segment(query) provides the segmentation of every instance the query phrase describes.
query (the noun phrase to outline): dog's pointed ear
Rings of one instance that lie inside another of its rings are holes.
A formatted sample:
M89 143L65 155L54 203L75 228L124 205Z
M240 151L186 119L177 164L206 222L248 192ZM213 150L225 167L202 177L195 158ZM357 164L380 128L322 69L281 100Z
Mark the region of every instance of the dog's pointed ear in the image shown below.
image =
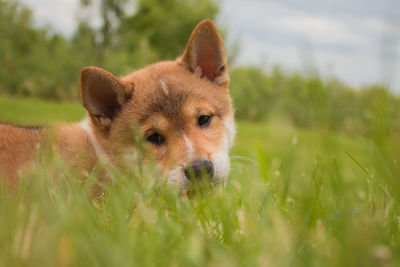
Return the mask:
M227 65L227 60L224 45L221 37L213 22L210 20L204 20L197 25L193 31L187 45L186 49L181 58L178 59L183 66L201 78L205 78L221 86L227 86L229 82L229 77Z
M81 95L81 99L84 106L93 120L95 124L101 127L106 127L110 125L113 119L118 113L122 107L124 105L128 102L132 95L133 91L133 84L127 84L111 73L103 69L96 67L90 66L82 69L80 77Z

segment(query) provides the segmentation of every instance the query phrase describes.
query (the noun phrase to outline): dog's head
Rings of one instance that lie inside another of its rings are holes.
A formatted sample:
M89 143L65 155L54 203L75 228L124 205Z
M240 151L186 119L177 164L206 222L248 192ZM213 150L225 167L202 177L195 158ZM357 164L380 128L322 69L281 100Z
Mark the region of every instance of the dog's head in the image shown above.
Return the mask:
M178 184L183 190L187 189L193 179L206 176L211 183L216 183L227 177L230 167L228 153L233 141L235 133L233 114L228 88L229 79L226 56L223 42L216 28L209 19L200 23L193 31L183 55L174 61L161 62L136 71L125 77L119 78L101 68L87 67L81 71L81 97L88 114L90 126L99 144L100 148L114 164L123 160L129 164L135 164L135 154L137 150L137 138L142 137L145 141L144 145L145 157L153 157L170 183Z

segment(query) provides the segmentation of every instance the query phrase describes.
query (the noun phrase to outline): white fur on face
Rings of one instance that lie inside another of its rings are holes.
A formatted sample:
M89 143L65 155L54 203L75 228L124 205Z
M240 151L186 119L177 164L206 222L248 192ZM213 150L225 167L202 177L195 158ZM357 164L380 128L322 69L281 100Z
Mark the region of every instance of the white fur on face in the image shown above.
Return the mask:
M184 169L183 165L178 165L173 169L167 172L167 174L168 184L180 186L178 187L182 189L186 188L189 182L184 173ZM184 135L183 138L185 142L186 146L186 162L190 162L192 159L194 154L194 150L193 143L188 139L186 135Z
M228 176L230 169L229 149L228 138L224 137L218 151L212 154L211 159L210 159L213 164L214 168L214 175L213 179L215 182L219 182L226 178Z
M168 95L169 93L167 85L165 81L161 79L159 81L161 90L162 90L165 95Z
M190 182L186 179L183 168L180 164L173 169L167 172L166 176L169 185L173 185L177 186L181 189L183 189L187 187L187 184Z
M188 162L193 159L194 150L192 142L185 136L187 135L184 135L184 138L187 150L186 151L186 158Z
M233 116L229 116L224 122L227 134L228 140L228 148L230 149L232 147L236 133L236 130Z
M213 179L215 182L219 182L225 179L226 179L229 174L230 170L230 161L228 153L225 152L221 150L212 155L211 160L214 166L214 175Z
M230 166L229 151L233 144L234 139L236 132L233 116L229 116L224 122L226 134L221 143L218 151L211 156L211 160L214 166L214 181L219 182L222 180L226 179L229 174Z

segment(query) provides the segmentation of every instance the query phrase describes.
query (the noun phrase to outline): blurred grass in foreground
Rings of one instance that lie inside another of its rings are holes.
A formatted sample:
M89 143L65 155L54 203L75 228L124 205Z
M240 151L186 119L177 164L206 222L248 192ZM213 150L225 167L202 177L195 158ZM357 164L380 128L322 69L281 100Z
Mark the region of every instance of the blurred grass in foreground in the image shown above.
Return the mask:
M400 191L399 178L400 138L395 134L380 133L382 120L377 116L375 135L371 139L361 136L346 136L324 130L299 130L280 120L267 124L239 123L236 144L232 152L232 171L227 186L220 190L213 190L201 198L189 199L180 197L161 182L145 174L121 176L116 184L107 186L108 196L99 203L93 203L88 196L86 184L82 184L66 170L61 162L55 159L45 166L38 165L34 173L26 174L17 191L11 194L4 186L0 192L0 266L205 266L396 266L400 264L400 222L399 205ZM0 120L31 124L59 121L79 121L84 114L79 104L56 104L33 100L8 100L3 97L0 101Z

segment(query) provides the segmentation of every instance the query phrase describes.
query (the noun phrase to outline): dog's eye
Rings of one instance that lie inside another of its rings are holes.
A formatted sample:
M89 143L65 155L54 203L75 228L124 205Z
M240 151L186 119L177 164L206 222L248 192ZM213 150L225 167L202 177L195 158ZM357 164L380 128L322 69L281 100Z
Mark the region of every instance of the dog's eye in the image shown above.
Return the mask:
M155 145L161 145L165 143L165 138L160 135L156 133L154 134L153 134L147 137L147 141Z
M211 116L209 115L202 115L204 116L200 116L198 119L198 125L201 127L205 127L209 125L211 121Z

